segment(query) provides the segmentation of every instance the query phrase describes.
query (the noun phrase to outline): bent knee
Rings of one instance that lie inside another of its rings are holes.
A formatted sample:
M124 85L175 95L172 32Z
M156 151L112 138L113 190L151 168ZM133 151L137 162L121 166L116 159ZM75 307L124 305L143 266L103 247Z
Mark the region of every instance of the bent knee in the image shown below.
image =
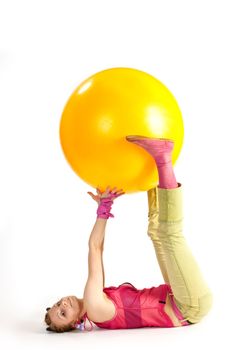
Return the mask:
M204 317L208 314L212 307L213 303L213 296L211 292L208 292L208 293L198 299L198 306L196 307L192 307L187 311L186 316L189 322L193 323L197 323L201 321L203 317Z

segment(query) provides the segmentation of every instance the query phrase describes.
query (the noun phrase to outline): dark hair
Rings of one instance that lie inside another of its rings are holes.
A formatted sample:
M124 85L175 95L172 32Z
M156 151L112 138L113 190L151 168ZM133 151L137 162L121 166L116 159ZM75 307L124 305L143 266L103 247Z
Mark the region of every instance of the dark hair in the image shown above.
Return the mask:
M47 313L45 314L45 318L44 320L45 322L49 327L46 328L47 331L50 331L60 333L67 332L71 331L75 329L71 323L70 323L67 325L61 326L57 326L54 324L52 322L48 312L50 309L50 307L49 307L47 308L46 309Z

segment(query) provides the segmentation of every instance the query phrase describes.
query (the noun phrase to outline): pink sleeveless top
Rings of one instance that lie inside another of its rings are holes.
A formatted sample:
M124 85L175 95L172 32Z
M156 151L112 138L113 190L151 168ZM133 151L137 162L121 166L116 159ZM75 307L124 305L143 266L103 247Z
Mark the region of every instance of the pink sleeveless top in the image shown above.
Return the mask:
M165 313L164 308L165 307L167 294L173 295L171 289L170 285L164 284L157 287L146 288L139 290L130 283L126 282L114 288L113 286L105 288L103 290L111 301L114 303L116 311L114 316L111 320L104 322L94 322L99 328L116 329L136 328L149 327L175 327L169 316ZM173 308L178 318L182 321L183 317L175 305L172 297ZM86 318L90 321L86 313L84 316L84 326L86 330ZM184 321L183 325L188 325L188 322Z

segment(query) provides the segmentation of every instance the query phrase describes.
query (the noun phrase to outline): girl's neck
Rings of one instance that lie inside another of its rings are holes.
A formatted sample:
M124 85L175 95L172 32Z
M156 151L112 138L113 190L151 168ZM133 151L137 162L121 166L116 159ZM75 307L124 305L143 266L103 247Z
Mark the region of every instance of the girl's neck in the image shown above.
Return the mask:
M78 299L80 307L79 319L81 320L87 311L86 308L85 304L83 299Z

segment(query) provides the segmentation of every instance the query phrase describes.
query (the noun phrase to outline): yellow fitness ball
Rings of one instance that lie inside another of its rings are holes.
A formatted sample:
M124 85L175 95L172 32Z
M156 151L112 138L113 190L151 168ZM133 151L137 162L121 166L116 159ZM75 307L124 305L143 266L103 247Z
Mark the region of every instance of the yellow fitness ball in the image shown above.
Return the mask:
M63 151L68 162L77 175L90 186L98 187L103 191L107 186L121 188L127 193L149 190L158 184L158 174L154 159L141 147L126 140L126 135L139 135L158 138L166 138L174 140L174 147L172 155L173 165L177 159L182 147L184 131L182 115L176 100L167 87L154 77L142 71L130 68L114 68L101 71L91 76L81 83L70 97L63 111L60 124L60 138Z

